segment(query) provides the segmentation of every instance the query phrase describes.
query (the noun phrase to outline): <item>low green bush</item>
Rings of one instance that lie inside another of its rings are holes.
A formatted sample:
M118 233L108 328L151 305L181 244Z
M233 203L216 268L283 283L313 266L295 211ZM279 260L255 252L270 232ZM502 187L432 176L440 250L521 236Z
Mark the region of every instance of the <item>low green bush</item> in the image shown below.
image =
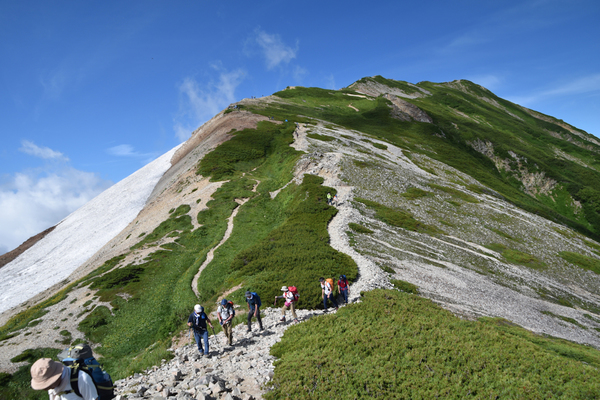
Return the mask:
M335 139L335 138L330 136L317 134L313 133L309 133L308 135L307 133L307 137L314 139L315 139L328 142L330 141L334 141Z
M429 184L429 186L435 189L442 191L460 199L467 202L474 203L479 203L479 200L473 196L456 189L444 186L433 184Z
M380 289L364 293L362 302L343 307L335 314L311 319L304 323L289 328L280 342L272 347L271 354L277 358L274 376L264 397L269 400L289 398L292 392L294 399L357 398L408 399L453 398L555 398L574 399L597 398L600 390L600 352L595 349L562 340L538 336L504 320L488 318L477 321L462 320L428 300L401 292Z
M348 224L349 228L356 232L357 233L367 234L371 234L375 232L359 224L351 222L351 223Z
M566 251L559 252L559 256L566 260L566 261L579 267L588 270L592 271L597 274L600 274L600 260L598 259L587 256L577 253Z
M361 203L374 210L375 212L375 218L389 225L399 227L411 231L430 234L430 235L437 234L443 234L443 231L433 226L428 225L415 219L409 212L401 210L393 209L391 208L370 200L359 198L355 198L356 201Z
M386 265L380 265L380 267L384 272L392 274L395 273L394 269Z
M498 243L491 243L484 246L485 247L500 253L507 261L516 264L521 264L533 269L542 269L546 268L546 264L538 259L534 256L527 253L512 249L502 244Z
M417 286L408 282L401 280L393 279L389 282L393 284L395 288L404 292L415 294L419 294L418 288Z
M415 187L409 187L406 192L400 195L410 200L414 200L423 197L429 197L433 195L432 193Z

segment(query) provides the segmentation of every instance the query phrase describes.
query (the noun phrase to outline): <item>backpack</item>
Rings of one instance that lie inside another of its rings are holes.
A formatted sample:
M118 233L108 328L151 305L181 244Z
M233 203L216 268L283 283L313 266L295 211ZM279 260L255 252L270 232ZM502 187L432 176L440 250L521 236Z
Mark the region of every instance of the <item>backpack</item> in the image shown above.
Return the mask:
M232 315L235 316L236 313L235 312L234 303L231 301L227 301L227 303L225 306L219 305L218 311L220 311L222 309L226 311Z
M251 292L252 296L256 298L255 300L255 304L259 307L262 305L261 300L257 293L253 292Z
M334 286L334 282L332 278L327 278L325 281L330 284L331 291L333 292Z
M97 390L99 400L109 400L115 398L113 382L109 374L103 370L98 362L93 356L91 347L86 344L80 344L66 349L58 355L59 358L64 365L68 366L71 371L71 386L74 392L77 396L82 397L78 386L79 371L86 373L91 377Z
M299 298L299 295L296 287L294 286L290 286L289 285L288 290L293 294L294 298L293 302L297 302Z

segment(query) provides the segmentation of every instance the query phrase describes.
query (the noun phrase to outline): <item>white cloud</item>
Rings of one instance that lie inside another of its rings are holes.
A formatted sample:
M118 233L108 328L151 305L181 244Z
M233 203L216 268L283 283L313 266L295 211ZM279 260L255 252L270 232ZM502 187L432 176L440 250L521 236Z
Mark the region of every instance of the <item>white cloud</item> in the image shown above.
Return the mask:
M494 75L489 74L487 75L481 75L465 78L488 89L492 91L500 86L501 81L498 77Z
M308 74L308 70L302 67L298 66L296 66L293 71L293 79L297 82L299 83L302 82L303 78Z
M295 58L299 49L299 45L297 41L295 48L286 45L278 34L269 34L257 28L255 32L254 42L260 47L262 55L264 56L268 71L278 66L283 63L287 64L293 59Z
M68 74L64 66L60 66L51 72L46 73L40 77L40 83L44 90L44 96L51 99L55 100L59 98L69 83Z
M112 147L107 149L107 151L110 155L121 156L136 156L138 153L134 151L134 150L133 146L126 144L122 144L124 145L120 145Z
M61 153L53 150L47 147L40 147L36 145L32 142L27 140L22 140L22 147L18 150L30 155L44 159L53 159L65 161L68 161L68 158Z
M484 35L480 32L474 31L475 32L470 32L454 38L443 50L449 51L453 50L472 46L484 43L490 40Z
M542 92L542 95L547 96L556 96L565 95L580 94L598 91L600 91L600 74L595 74L579 78L561 85L552 89Z
M246 74L245 70L239 69L232 71L226 71L216 65L212 67L219 72L219 76L218 81L211 81L204 88L200 88L198 82L193 78L189 77L185 78L179 89L181 99L179 112L174 122L174 127L175 133L179 140L184 141L188 139L193 131L228 105L236 101L235 90L243 80Z
M595 92L600 93L600 74L594 74L575 79L571 81L560 84L557 84L553 87L538 91L528 96L509 96L508 99L512 102L526 106L535 104L550 98L574 95L578 95Z
M56 224L68 215L111 186L112 182L101 179L97 174L88 172L80 171L70 167L66 167L50 172L39 172L33 171L17 173L9 178L0 188L0 253L12 250L30 237Z
M154 160L159 154L153 153L143 153L138 151L134 149L134 147L128 144L123 144L115 146L106 149L106 152L110 155L120 157L125 157L142 159L144 165Z
M333 74L330 74L329 76L325 78L326 82L326 87L333 90L336 90L335 78Z

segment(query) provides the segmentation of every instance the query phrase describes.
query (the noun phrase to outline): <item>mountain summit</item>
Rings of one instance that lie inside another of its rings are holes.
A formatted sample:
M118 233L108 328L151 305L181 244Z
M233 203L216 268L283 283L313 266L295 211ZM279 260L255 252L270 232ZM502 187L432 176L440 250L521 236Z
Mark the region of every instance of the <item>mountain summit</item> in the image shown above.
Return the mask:
M318 277L348 276L352 301L394 303L405 301L384 293L395 289L420 295L466 321L498 321L543 335L600 348L600 157L600 140L558 119L516 105L469 81L407 83L376 76L360 80L341 90L289 87L270 96L236 102L194 132L189 140L155 162L149 173L132 175L103 201L95 200L64 220L57 228L0 270L0 283L10 282L3 297L1 368L12 373L28 359L15 357L32 348L57 348L81 338L92 342L108 369L119 378L150 367L171 356L172 339L183 330L193 304L200 302L210 312L225 297L243 305L245 290L257 291L264 300L280 294L280 286L296 285L301 293L299 307L308 310L323 309ZM83 226L114 229L109 237L96 234L93 229L60 230L68 221L80 221ZM334 318L345 325L362 303L343 308ZM111 213L132 191L136 193L136 204ZM29 277L58 276L33 289ZM56 255L38 256L45 248L56 248ZM285 342L273 352L283 358ZM381 333L388 328L382 315ZM66 258L75 260L65 269ZM337 198L330 205L328 194Z

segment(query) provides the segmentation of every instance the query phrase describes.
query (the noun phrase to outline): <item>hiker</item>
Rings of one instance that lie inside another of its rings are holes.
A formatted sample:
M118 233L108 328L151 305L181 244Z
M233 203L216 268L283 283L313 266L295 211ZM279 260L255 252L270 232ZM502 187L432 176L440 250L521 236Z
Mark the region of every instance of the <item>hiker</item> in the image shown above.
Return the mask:
M245 295L248 307L249 313L248 311L247 327L248 325L247 332L251 332L251 320L253 316L257 319L261 331L263 330L262 319L261 321L260 311L261 301L259 295L253 292L246 291Z
M49 395L50 400L73 400L77 399L92 400L96 400L99 398L98 393L91 376L80 369L78 373L77 382L78 391L82 396L78 396L71 385L71 369L61 363L48 358L43 358L36 361L31 367L31 387L35 390L47 390Z
M228 345L232 347L232 321L235 316L235 311L233 307L233 303L227 299L223 299L220 304L217 310L217 314L219 321L223 328L226 338L227 336Z
M299 322L295 310L295 304L298 300L299 296L296 287L292 286L288 287L284 285L281 289L283 296L275 296L275 302L281 298L286 300L282 309L282 316L279 322L286 322L286 310L290 309L295 323Z
M330 205L331 205L332 197L330 192L328 192L327 195L327 204Z
M347 279L345 275L341 275L337 283L338 291L338 293L342 294L345 304L349 304L348 303L349 288Z
M197 343L198 351L206 357L210 357L209 352L208 332L206 324L208 323L209 326L214 329L212 324L207 315L204 311L204 308L197 303L194 307L194 312L189 315L188 322L188 326L193 328L194 335L196 343ZM205 340L204 341L204 350L202 344L201 339Z
M338 199L337 195L338 194L334 195L332 201L332 205L333 205L337 207L338 205Z
M319 279L322 290L322 295L324 307L324 312L327 312L327 299L331 300L332 303L336 310L339 308L338 305L333 296L333 280L329 277L326 281L323 277L319 278Z

